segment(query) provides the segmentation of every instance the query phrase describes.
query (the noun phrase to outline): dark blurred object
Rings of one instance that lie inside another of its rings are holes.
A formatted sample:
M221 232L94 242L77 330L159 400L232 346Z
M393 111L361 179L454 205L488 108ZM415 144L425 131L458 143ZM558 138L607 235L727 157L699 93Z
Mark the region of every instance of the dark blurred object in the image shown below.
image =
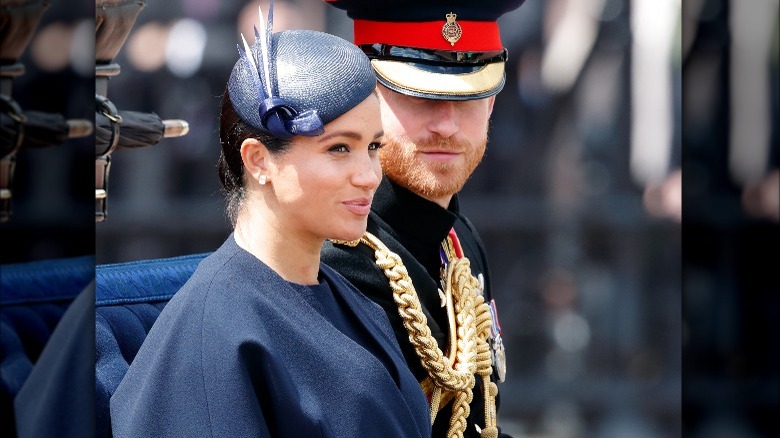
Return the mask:
M24 118L23 122L10 116L1 118L0 131L0 144L2 148L0 156L4 156L11 152L18 137L21 136L20 149L31 148L43 148L63 143L71 138L83 137L91 134L93 130L92 122L80 119L74 119L68 120L61 114L36 111L26 111L21 114ZM18 131L21 124L23 131Z
M108 98L108 79L120 73L120 66L113 62L126 40L139 13L146 5L145 0L96 0L96 34L95 45L96 67L96 181L95 199L96 205L96 221L100 222L105 220L109 173L112 153L117 150L140 148L157 144L162 138L182 136L189 131L189 124L183 120L162 120L157 114L132 111L118 111L115 105Z
M682 366L684 378L682 388L683 435L694 437L780 437L780 352L776 336L780 331L780 277L777 272L777 250L780 246L780 225L777 221L777 180L772 176L780 166L779 96L780 90L777 36L777 2L711 2L702 2L701 8L688 16L687 34L690 48L684 60L683 79L683 147L682 286L683 322ZM747 115L751 123L746 136L738 122L746 115L740 104L751 109L750 95L757 85L763 95L772 96L774 103ZM767 149L758 160L760 173L749 175L734 164L736 157L753 157L757 146ZM762 14L772 19L765 28L753 20L753 14L773 5L774 11ZM741 80L743 71L760 73L751 81ZM750 44L739 45L747 32ZM767 44L769 38L774 38L774 45Z
M87 120L67 120L60 114L35 111L24 111L14 100L12 96L13 79L25 73L24 65L18 62L29 43L45 11L49 6L49 2L42 0L8 0L0 9L0 222L7 221L11 215L12 188L17 152L25 148L41 148L60 144L71 138L83 137L92 133L92 122Z
M96 28L95 49L96 65L110 64L114 59L122 47L139 13L146 5L146 0L96 0ZM97 90L98 94L105 94Z
M16 102L4 94L0 94L0 102L3 106L0 110L0 120L2 123L4 133L6 124L13 127L9 133L7 141L4 134L0 145L2 152L0 155L0 222L5 222L11 217L11 203L12 193L11 189L16 162L16 153L20 148L23 141L23 134L25 118ZM6 81L5 76L0 79Z
M118 142L115 150L131 149L154 145L164 138L183 136L190 130L187 122L183 120L163 120L157 114L132 111L118 111L119 122L114 122L102 113L96 113L96 151L105 150L112 142L113 129L114 125L118 125Z
M57 145L63 143L69 139L87 136L93 132L92 121L80 119L66 120L62 114L34 111L22 111L15 102L6 96L0 95L0 161L0 200L2 204L0 211L0 221L7 221L11 215L12 186L16 162L16 153L22 149L31 148L42 148Z
M5 0L0 8L0 64L5 65L16 63L28 45L37 27L44 12L49 6L50 2L46 0Z
M20 108L12 99L12 86L14 78L24 74L24 67L18 61L31 39L40 21L42 15L50 4L44 0L9 0L0 7L0 95L3 105L0 118L4 127L8 119L8 125L15 126L15 134L11 135L12 140L8 143L3 139L0 157L0 222L6 221L10 218L12 193L11 189L16 159L15 155L21 146L23 137L23 123L25 119Z
M68 120L61 114L36 111L24 111L8 96L0 95L0 203L0 222L9 220L11 212L12 187L16 162L16 154L22 149L49 147L63 143L69 139L87 136L93 132L93 126L91 120L75 119Z
M0 95L0 123L1 127L0 134L0 157L5 157L19 151L24 138L24 126L27 119L18 104L9 97L4 95Z
M111 160L111 154L118 150L139 148L157 144L162 138L186 135L189 130L189 124L183 120L162 120L157 114L132 111L117 111L113 103L102 95L96 94L97 110L96 115L96 163L95 174L96 188L95 192L96 210L96 221L100 222L106 220L106 204L108 193L108 183Z
M117 146L120 138L118 124L122 120L112 102L107 98L108 92L108 81L111 77L119 74L120 68L118 64L112 62L124 44L131 29L139 13L146 5L145 0L128 1L124 0L96 0L96 16L95 57L96 61L95 80L96 103L97 113L109 119L112 132L108 141L104 144L96 140L95 185L95 222L103 222L106 217L106 206L111 154Z
M94 256L77 257L0 265L0 325L0 370L0 422L5 436L16 436L13 404L17 395L30 381L29 376L45 349L62 349L62 344L48 344L49 339L71 303L94 278ZM39 419L57 417L57 415L42 415ZM57 412L69 407L61 406ZM91 341L86 336L83 341ZM70 397L78 395L74 391Z
M90 388L70 371L76 357L90 358L94 338L63 329L63 316L71 312L73 301L94 278L94 255L60 258L64 254L83 254L94 249L94 229L85 228L78 215L79 147L90 140L70 142L67 147L40 153L25 150L47 148L65 143L70 139L88 136L93 132L93 121L81 111L79 92L83 83L64 63L59 71L41 69L40 61L46 57L23 57L26 49L51 24L74 30L71 22L86 18L81 7L70 2L61 2L50 9L53 2L42 0L3 0L0 13L0 181L2 191L1 222L10 219L14 172L18 158L18 193L22 206L17 221L2 225L2 264L0 268L0 378L0 423L3 437L72 436L88 437L89 422L79 421L94 410L83 403ZM58 426L46 435L31 433L29 425L42 426L53 422ZM60 47L67 49L74 46L79 39L71 36ZM67 366L51 366L53 356L64 356L63 361ZM66 116L74 113L81 114L82 119L68 120ZM52 254L54 258L39 259L42 254ZM73 350L73 343L81 345L83 349ZM59 336L54 336L55 328L59 329Z

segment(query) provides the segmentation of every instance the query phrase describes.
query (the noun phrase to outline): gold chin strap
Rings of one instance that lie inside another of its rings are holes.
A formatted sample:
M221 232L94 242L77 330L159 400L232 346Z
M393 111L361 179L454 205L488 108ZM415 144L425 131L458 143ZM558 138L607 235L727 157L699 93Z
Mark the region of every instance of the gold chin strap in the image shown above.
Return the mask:
M467 425L476 373L482 378L485 404L485 427L481 429L481 437L486 438L497 438L495 401L498 391L497 386L489 380L492 373L491 356L488 341L492 324L489 307L478 292L479 281L471 275L470 263L467 258L452 258L447 265L443 278L445 287L444 296L450 326L449 355L445 357L432 336L412 281L400 257L385 246L380 240L367 231L359 241L373 249L377 265L389 280L398 310L416 352L429 376L420 384L430 401L432 425L439 410L454 398L448 437L462 437ZM352 241L350 246L356 246L356 242Z

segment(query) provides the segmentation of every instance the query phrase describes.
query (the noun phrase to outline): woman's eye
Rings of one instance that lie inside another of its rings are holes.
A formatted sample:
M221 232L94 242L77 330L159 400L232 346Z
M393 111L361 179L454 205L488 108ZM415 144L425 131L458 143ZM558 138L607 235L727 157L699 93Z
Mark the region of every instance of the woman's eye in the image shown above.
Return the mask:
M331 152L349 152L349 148L345 145L343 144L339 144L341 145L335 145L329 148L328 151Z
M373 142L369 144L369 150L373 151L381 149L384 145L383 143L379 142Z

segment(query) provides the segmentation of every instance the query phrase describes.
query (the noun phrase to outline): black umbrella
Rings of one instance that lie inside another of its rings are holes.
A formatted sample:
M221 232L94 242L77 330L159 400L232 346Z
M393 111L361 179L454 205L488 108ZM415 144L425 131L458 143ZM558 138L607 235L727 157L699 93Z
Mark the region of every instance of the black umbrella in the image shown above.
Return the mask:
M156 144L164 138L182 136L188 132L189 126L185 120L162 120L157 114L133 111L118 111L117 121L113 122L105 115L99 112L96 113L96 128L95 132L96 150L98 154L106 152L111 144L114 124L117 126L116 135L118 135L118 142L115 150L140 148Z
M108 106L108 101L104 99L100 101L106 113L98 111L95 116L96 126L95 132L96 148L96 222L104 221L106 217L106 207L107 188L111 155L114 151L139 148L156 144L163 138L183 136L190 130L187 122L183 120L162 120L157 114L133 111L115 111L112 104ZM116 146L111 147L114 141Z
M0 126L0 141L3 146L3 155L9 152L4 149L12 147L15 143L18 135L22 134L22 143L19 149L34 148L42 148L61 144L71 138L87 136L92 133L92 124L89 120L75 119L67 120L62 114L33 111L25 111L21 120L12 117L6 114L2 116Z
M10 218L11 208L12 186L17 152L27 148L43 148L60 144L71 138L82 137L91 134L94 128L91 121L79 119L66 120L62 114L33 111L20 112L15 105L15 110L0 112L0 222L6 221ZM3 102L8 103L10 99L3 99Z

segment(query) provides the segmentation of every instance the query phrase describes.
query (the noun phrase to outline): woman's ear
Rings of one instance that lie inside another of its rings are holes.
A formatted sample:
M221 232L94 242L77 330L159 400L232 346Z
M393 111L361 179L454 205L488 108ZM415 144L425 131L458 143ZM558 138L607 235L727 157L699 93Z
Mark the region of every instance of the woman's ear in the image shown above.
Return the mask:
M240 154L247 173L256 181L260 180L260 176L267 175L267 161L269 153L266 147L258 140L254 138L247 138L242 143L240 149Z

